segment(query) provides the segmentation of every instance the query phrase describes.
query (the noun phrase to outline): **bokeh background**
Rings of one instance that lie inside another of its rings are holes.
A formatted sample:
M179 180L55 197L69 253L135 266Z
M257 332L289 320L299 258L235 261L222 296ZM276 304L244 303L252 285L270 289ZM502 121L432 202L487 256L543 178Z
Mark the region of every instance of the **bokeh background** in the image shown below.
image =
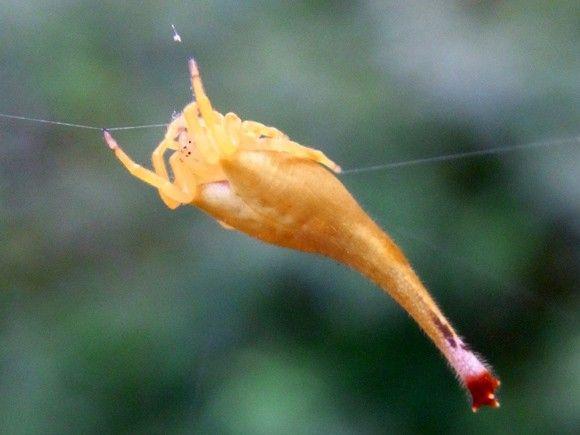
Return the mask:
M217 109L276 126L299 142L322 149L345 168L542 141L554 144L507 154L344 175L342 180L366 209L402 245L429 288L467 341L489 359L502 379L501 410L472 413L466 396L434 347L396 304L362 277L328 260L266 245L222 228L195 208L166 209L154 191L130 176L110 154L96 131L0 119L0 432L5 433L230 433L234 434L529 433L572 433L580 428L580 341L578 292L580 253L580 143L558 143L561 138L578 137L580 130L580 4L576 1L413 1L181 2L53 1L33 2L0 0L0 112L99 126L123 126L166 122L191 99L185 58L193 53L200 63L207 89ZM136 159L146 164L164 129L121 131L115 136ZM184 43L173 43L170 24L176 24Z

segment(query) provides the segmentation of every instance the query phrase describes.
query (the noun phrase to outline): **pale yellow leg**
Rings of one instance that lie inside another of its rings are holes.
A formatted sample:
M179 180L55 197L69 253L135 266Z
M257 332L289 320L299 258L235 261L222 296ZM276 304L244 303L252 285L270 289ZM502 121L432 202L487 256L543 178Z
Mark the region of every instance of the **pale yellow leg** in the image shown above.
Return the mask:
M164 140L157 147L152 154L152 163L156 174L169 181L169 176L166 167L164 156L165 152L169 149L175 151L179 149L179 145L175 140L175 139L185 127L184 122L182 118L177 118L171 122L167 129ZM170 198L160 190L159 191L160 197L169 208L174 209L178 207L181 203Z
M169 162L171 166L177 186L184 192L191 196L190 203L195 198L198 182L194 173L186 166L184 162L180 160L182 158L177 152L170 157Z
M131 174L143 181L157 188L162 193L172 200L182 204L191 202L193 199L193 195L182 190L176 185L172 183L167 179L162 177L154 172L139 165L132 160L119 146L109 132L105 130L104 135L105 140L110 148L114 151L116 156Z
M168 125L167 130L165 135L165 139L169 139L174 140L178 137L179 133L180 133L184 130L186 126L182 117L180 116L176 118Z
M178 149L178 143L166 137L157 147L152 154L152 162L155 173L164 179L169 181L169 176L165 165L164 154L167 149ZM160 189L159 190L160 197L169 208L174 209L178 207L181 203L172 199L168 196Z
M189 59L189 67L193 92L200 111L208 129L212 132L217 146L221 155L228 155L233 153L236 149L232 142L227 136L223 127L217 120L209 99L205 93L199 71L199 69L194 59Z
M229 112L224 116L224 124L227 131L230 135L237 138L240 134L242 126L242 121L235 113Z
M213 164L217 163L219 159L219 151L216 145L211 138L202 127L199 120L199 107L197 103L188 104L183 111L183 117L187 126L188 132L191 138L195 141L195 145L203 157L208 163Z
M327 167L333 171L337 173L341 173L341 167L327 157L322 151L307 147L301 145L295 142L291 141L284 141L283 150L295 155L311 159Z
M262 145L267 149L286 152L296 156L312 160L322 164L337 173L341 172L341 167L331 160L321 151L308 147L303 146L290 140L284 133L275 128L266 126L256 121L242 121L242 128L252 133L258 137L258 140L263 139ZM251 142L243 144L249 149L253 148Z
M279 130L273 127L270 127L255 121L247 120L242 123L243 128L248 130L252 132L258 136L264 136L267 138L287 138L287 136Z
M312 148L306 147L282 137L278 139L267 140L264 144L267 148L272 150L286 152L295 156L304 158L315 161L327 167L337 173L341 173L341 167L331 160L322 152Z

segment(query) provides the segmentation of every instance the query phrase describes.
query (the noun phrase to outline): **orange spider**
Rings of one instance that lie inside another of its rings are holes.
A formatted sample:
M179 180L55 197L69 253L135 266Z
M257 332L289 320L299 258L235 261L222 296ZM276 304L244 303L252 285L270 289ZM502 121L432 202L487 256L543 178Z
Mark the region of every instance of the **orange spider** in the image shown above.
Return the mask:
M378 285L395 299L415 320L444 355L472 395L472 408L475 412L480 406L500 407L494 393L500 383L485 363L473 353L455 331L417 276L403 253L391 239L362 209L338 179L321 164L338 173L340 168L320 151L297 144L277 129L252 121L243 121L233 113L223 115L213 109L204 91L197 64L192 58L189 65L195 101L184 108L183 112L170 123L164 138L152 154L153 171L138 165L119 146L108 131L104 131L105 140L120 161L134 176L157 188L162 200L171 210L186 203L201 208L228 229L235 229L271 244L327 256L355 269ZM174 177L168 175L164 155L167 150L174 150L169 160Z

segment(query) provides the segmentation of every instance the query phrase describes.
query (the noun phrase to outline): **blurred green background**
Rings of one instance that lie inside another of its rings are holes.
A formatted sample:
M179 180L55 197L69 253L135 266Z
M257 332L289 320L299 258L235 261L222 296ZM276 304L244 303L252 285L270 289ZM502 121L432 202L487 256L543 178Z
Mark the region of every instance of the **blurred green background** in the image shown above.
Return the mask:
M436 349L393 301L357 274L325 259L268 246L221 227L199 211L185 206L173 212L164 207L156 192L130 176L105 148L99 132L0 119L0 432L5 433L229 433L233 434L528 433L572 433L580 428L580 338L578 285L580 256L580 154L578 142L493 156L341 176L343 181L370 214L399 242L438 301L468 342L490 360L502 380L500 411L471 412L467 398ZM320 148L346 169L409 159L578 136L580 121L580 6L578 1L421 1L173 2L61 1L29 2L0 0L0 112L99 126L122 126L166 122L191 99L185 58L196 55L215 108L278 127L300 143ZM117 139L134 158L146 164L164 129L117 132ZM184 43L174 44L170 24L178 28Z

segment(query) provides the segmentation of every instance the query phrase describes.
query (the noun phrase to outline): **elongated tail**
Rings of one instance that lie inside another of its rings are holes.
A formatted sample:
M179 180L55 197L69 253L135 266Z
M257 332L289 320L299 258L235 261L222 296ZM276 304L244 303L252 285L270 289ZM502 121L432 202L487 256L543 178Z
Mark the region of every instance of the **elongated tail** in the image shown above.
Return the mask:
M264 241L281 246L325 255L353 268L372 280L396 300L412 317L441 351L471 394L473 411L484 405L495 407L500 406L494 395L499 383L488 368L466 345L454 330L415 273L402 252L362 209L338 179L314 162L294 157L286 153L271 151L243 151L222 162L228 180L222 183L214 183L203 188L196 204L225 224Z
M500 407L494 393L500 383L493 375L488 366L480 360L457 334L413 270L401 251L383 231L373 223L367 221L364 225L356 229L350 240L356 247L341 259L376 283L399 303L419 325L444 355L462 382L470 392L472 397L472 408L474 412L481 406Z

